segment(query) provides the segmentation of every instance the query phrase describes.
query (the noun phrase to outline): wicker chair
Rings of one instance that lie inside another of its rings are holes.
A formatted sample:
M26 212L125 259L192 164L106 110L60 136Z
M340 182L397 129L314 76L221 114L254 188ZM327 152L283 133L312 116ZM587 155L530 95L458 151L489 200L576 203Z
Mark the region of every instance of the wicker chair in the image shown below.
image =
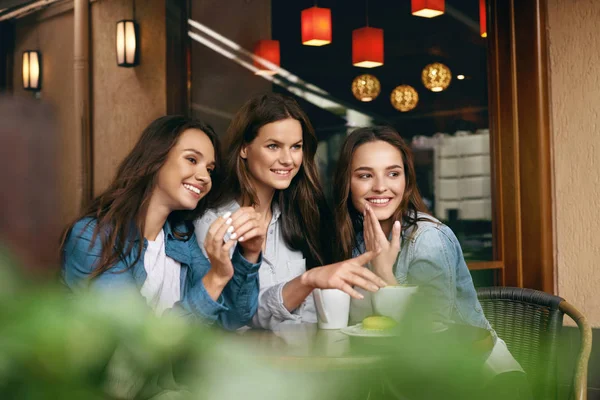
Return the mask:
M566 314L576 322L580 331L581 345L578 356L573 382L573 390L571 396L574 400L587 400L587 374L592 342L592 330L585 317L573 306L560 297L530 289L503 287L478 288L478 297L486 316L498 334L507 344L508 348L526 372L536 399L556 399L558 394L557 373L557 352L564 314Z

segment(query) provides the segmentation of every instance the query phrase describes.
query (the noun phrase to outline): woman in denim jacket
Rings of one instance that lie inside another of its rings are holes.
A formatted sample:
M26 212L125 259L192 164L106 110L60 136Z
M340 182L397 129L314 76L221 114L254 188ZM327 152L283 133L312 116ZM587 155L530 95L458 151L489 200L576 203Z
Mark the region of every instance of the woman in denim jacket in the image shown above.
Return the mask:
M219 147L217 137L212 129L203 123L178 116L166 116L155 120L145 129L136 145L120 165L116 177L107 190L95 199L79 219L66 233L61 247L63 278L67 285L77 291L87 287L112 293L118 290L134 288L158 315L171 308L182 314L196 316L208 323L216 322L228 329L235 329L247 323L256 312L258 293L258 270L261 260L261 238L256 238L254 247L241 244L234 249L235 241L223 239L233 221L243 218L253 219L256 213L252 209L242 208L235 213L216 220L210 227L206 241L207 259L197 245L192 223L206 208L206 196L212 186L211 176L219 162ZM244 231L237 232L250 238L256 235L249 224ZM235 255L230 259L230 249Z
M390 285L403 284L418 284L421 297L427 300L432 320L439 323L458 323L484 328L492 332L495 344L486 362L492 375L504 372L524 373L522 369L509 352L504 342L498 338L484 315L458 241L453 232L445 225L428 214L418 191L411 151L397 132L390 127L369 127L358 129L348 136L343 144L335 178L334 193L338 254L340 258L355 256L369 250L381 249L379 255L371 261L370 268ZM351 315L352 322L358 322L373 313L370 300L366 295L364 300L352 300Z

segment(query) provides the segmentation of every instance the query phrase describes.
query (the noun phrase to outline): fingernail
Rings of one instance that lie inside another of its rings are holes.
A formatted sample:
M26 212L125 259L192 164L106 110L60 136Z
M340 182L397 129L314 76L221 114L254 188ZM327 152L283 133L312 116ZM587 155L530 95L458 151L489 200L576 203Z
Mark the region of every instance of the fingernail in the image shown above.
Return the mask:
M233 233L230 237L231 240L235 239L237 237L237 233Z
M228 234L229 233L233 232L234 228L233 226L229 226L227 230Z
M375 292L379 290L379 287L375 285L370 285L370 289Z
M358 296L359 299L364 299L364 296L363 295L359 293Z
M227 212L221 217L224 219L225 219L229 218L232 214L231 212Z
M245 239L242 235L239 239L239 241L244 241Z
M232 223L232 219L230 218L228 218L225 223L227 224L225 225L230 225Z

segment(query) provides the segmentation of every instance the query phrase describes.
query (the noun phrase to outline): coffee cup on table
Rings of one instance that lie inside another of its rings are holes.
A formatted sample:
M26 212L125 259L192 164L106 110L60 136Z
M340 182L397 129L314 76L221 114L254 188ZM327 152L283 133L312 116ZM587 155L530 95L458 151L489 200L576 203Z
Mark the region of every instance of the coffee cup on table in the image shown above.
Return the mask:
M418 290L418 285L399 284L397 285L390 285L380 289L379 291L373 294L372 299L373 310L374 310L376 314L389 317L396 321L400 321L406 313L414 296Z
M348 322L350 306L350 296L346 293L337 289L315 289L313 292L315 301L315 305L317 310L318 324L319 329L341 329L348 326Z

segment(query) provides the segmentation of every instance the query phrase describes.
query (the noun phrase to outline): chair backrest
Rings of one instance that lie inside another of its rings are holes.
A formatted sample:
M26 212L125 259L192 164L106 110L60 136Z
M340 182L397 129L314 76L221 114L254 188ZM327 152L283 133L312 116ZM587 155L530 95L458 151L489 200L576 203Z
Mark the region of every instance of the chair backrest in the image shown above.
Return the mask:
M556 398L557 392L557 351L563 320L563 313L559 308L559 304L564 300L560 297L530 289L503 287L478 288L478 297L486 317L499 336L505 341L510 352L526 371L535 399L549 399Z

